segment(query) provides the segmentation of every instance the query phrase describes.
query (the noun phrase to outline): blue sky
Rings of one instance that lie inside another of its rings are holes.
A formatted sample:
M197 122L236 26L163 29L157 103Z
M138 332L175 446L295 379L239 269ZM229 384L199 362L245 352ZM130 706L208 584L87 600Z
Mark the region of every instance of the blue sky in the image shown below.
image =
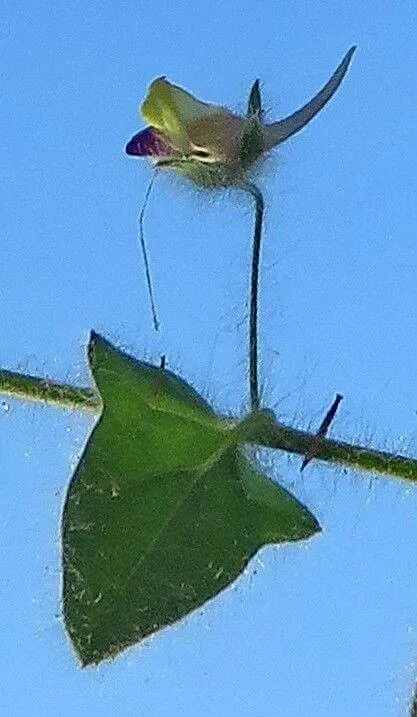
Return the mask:
M251 205L235 192L210 197L170 178L157 179L147 212L146 229L162 332L153 334L137 240L137 217L150 174L148 165L125 158L123 144L143 125L136 112L151 79L164 74L201 98L243 111L252 81L259 76L270 119L292 113L324 84L352 43L359 48L341 89L320 116L269 159L259 178L267 202L261 294L261 366L265 405L275 408L280 419L317 428L336 391L345 395L332 434L417 456L416 307L417 227L414 69L417 10L414 2L277 2L227 1L25 3L5 0L0 13L3 136L0 148L3 259L0 265L0 365L82 384L89 381L84 348L91 327L136 356L154 360L166 352L169 368L179 371L220 410L241 414L247 399L245 306L252 225ZM69 477L93 424L85 415L8 401L0 406L2 607L0 673L4 715L145 715L151 717L240 715L405 716L414 678L417 650L416 491L402 483L311 465L301 477L298 460L271 454L264 459L272 474L309 506L322 523L324 533L307 543L263 550L233 587L177 626L97 669L78 669L59 618L59 517Z

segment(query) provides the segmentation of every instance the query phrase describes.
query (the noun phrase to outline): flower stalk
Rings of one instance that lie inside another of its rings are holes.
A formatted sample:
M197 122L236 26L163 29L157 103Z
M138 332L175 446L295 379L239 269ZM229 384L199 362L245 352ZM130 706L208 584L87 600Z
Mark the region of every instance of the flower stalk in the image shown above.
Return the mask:
M249 324L249 373L250 403L252 412L260 407L258 372L258 306L259 278L260 258L264 204L262 193L254 184L247 184L246 191L255 199L255 223L252 252Z

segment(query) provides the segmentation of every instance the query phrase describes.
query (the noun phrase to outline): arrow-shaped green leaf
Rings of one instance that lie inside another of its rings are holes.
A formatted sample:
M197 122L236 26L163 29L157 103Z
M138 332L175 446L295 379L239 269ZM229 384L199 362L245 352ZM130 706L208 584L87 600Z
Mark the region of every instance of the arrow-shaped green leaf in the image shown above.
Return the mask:
M218 417L206 402L187 384L175 375L129 357L96 334L92 334L89 346L90 367L103 403L102 415L92 433L69 487L64 508L62 527L63 553L63 605L68 633L82 664L98 663L188 614L235 580L251 558L263 545L307 538L320 529L317 520L292 495L258 471L245 455L244 444L256 442L263 431L270 430L273 419L268 411L260 411L238 423Z

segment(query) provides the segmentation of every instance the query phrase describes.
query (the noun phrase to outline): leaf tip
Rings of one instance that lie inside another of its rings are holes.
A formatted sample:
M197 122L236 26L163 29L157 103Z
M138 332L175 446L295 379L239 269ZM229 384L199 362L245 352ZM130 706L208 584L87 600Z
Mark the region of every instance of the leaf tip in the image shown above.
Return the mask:
M95 347L95 345L104 342L105 340L99 333L92 329L90 332L90 335L88 345L89 350Z
M101 349L105 349L111 347L110 343L100 334L92 329L90 332L90 336L87 348L87 351L89 363L92 370L94 369L95 361L97 357L97 351Z

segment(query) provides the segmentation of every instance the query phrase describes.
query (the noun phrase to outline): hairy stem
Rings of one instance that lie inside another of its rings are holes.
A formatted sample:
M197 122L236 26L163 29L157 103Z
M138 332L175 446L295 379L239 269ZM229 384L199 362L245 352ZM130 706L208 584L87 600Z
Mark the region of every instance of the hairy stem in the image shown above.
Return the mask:
M314 460L319 460L361 471L372 472L407 480L417 483L417 459L409 458L405 456L377 450L361 445L350 444L342 441L328 439L323 437L315 446L314 455ZM275 426L270 430L269 434L264 436L260 442L262 446L303 455L307 453L312 443L316 439L316 435L276 422Z
M101 410L102 406L101 397L92 389L71 386L54 382L47 379L17 373L5 370L0 370L0 393L8 395L13 398L21 398L27 400L55 405L60 407L84 410L97 413Z
M71 386L28 375L2 370L0 374L0 393L11 397L40 402L66 408L79 409L96 414L102 411L102 403L99 395L92 389ZM375 450L367 447L328 439L323 437L315 448L314 459L341 465L358 470L377 473L410 481L417 482L417 460L403 456ZM276 422L269 432L260 439L260 445L304 456L310 447L317 434L304 431Z

